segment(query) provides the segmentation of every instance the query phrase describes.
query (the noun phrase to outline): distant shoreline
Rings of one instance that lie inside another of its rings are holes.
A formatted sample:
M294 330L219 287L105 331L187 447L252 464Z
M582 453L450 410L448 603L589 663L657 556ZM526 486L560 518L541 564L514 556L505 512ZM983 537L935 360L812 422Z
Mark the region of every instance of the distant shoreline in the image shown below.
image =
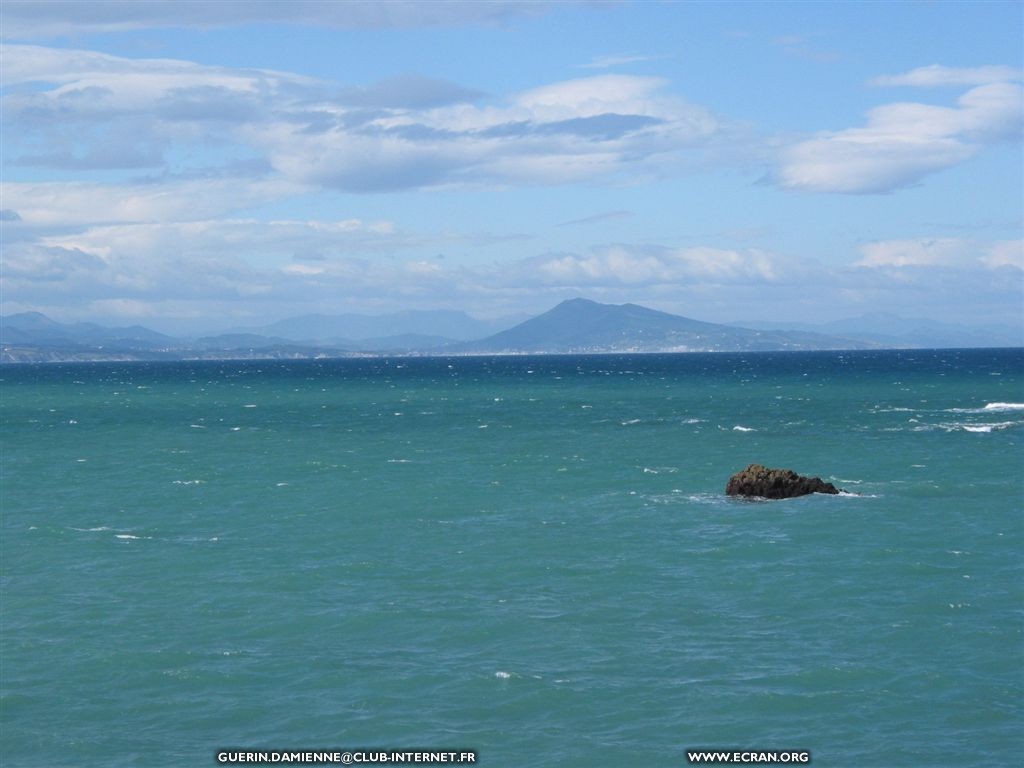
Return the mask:
M196 356L140 356L129 353L84 358L72 356L44 359L11 358L9 354L17 354L17 348L4 348L0 353L0 365L42 365L116 363L242 362L285 362L382 359L442 359L465 358L602 356L634 356L712 354L812 354L829 353L870 354L882 352L909 352L983 350L1024 350L1024 345L1005 345L999 346L923 347L883 347L872 349L835 348L831 349L772 349L750 350L735 349L655 350L598 350L461 352L439 353L358 352L349 354L287 355L261 354ZM74 354L89 355L85 350Z

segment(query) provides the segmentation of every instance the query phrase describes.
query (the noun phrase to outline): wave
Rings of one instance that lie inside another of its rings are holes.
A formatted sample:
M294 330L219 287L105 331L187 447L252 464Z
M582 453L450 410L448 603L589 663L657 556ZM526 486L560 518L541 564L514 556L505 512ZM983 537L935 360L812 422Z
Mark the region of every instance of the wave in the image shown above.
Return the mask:
M995 430L1007 429L1018 425L1018 422L1002 422L998 423L966 425L958 425L965 431L977 433L989 433Z
M998 402L992 402L980 408L948 408L943 412L954 413L970 413L981 414L988 413L1024 410L1024 403Z
M1016 421L1005 421L1003 422L992 422L970 423L960 422L929 424L922 424L910 427L896 427L884 428L884 432L900 432L907 431L925 433L939 430L949 433L963 431L975 433L990 433L994 431L1009 429L1022 426L1024 422Z
M757 431L756 429L747 427L741 425L737 425L732 428L733 431L750 432Z

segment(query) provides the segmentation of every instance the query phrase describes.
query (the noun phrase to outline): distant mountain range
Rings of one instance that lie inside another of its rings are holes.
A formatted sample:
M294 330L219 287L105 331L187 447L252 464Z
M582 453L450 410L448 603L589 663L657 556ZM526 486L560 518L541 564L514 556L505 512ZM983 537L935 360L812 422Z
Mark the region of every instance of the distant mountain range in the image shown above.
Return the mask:
M28 362L91 360L288 359L377 355L433 355L806 350L978 346L1023 346L1024 334L1007 328L969 329L926 321L906 320L893 316L872 316L818 326L745 327L704 322L631 304L613 305L573 298L538 316L513 324L514 320L482 321L456 311L411 311L378 316L356 315L311 315L286 319L269 325L198 338L175 338L140 326L106 327L91 323L62 324L34 311L0 318L0 362Z
M744 326L766 330L787 329L853 337L874 342L886 347L907 347L930 348L955 347L1009 346L1024 346L1024 327L1014 327L1006 325L991 325L975 327L965 327L926 319L905 318L889 313L875 313L821 324L767 322L737 323Z
M494 320L479 320L461 311L449 310L410 310L384 315L340 314L336 315L314 314L289 318L262 327L235 329L238 332L280 337L297 341L350 346L374 339L390 340L394 337L414 336L433 337L445 343L452 341L467 341L480 338L509 328L528 317L524 315Z
M453 345L450 350L465 353L579 353L721 351L843 349L875 348L877 344L860 340L799 331L762 331L704 322L658 311L633 304L607 305L584 299L574 299L563 302L551 310L514 327L477 341Z

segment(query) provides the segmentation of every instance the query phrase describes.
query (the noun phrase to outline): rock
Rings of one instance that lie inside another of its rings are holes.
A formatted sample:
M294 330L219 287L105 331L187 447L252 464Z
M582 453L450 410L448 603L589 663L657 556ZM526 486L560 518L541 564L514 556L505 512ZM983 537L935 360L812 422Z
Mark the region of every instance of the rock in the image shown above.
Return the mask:
M811 478L799 475L792 470L767 468L758 464L751 464L746 469L736 473L729 479L725 493L731 496L758 497L773 499L790 498L814 493L839 494L841 490L817 477Z

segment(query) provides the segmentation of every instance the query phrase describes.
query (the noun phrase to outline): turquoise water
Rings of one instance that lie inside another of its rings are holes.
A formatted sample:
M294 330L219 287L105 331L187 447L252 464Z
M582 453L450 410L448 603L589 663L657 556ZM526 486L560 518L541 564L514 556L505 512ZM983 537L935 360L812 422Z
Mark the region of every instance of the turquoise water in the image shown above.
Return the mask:
M809 749L815 766L1018 766L1024 745L1024 557L1024 350L977 351L680 355L8 366L2 368L2 765L7 766L213 766L216 748L461 748L478 750L478 764L493 766L683 766L691 748ZM733 501L722 494L728 475L754 461L821 476L856 494L768 502Z

